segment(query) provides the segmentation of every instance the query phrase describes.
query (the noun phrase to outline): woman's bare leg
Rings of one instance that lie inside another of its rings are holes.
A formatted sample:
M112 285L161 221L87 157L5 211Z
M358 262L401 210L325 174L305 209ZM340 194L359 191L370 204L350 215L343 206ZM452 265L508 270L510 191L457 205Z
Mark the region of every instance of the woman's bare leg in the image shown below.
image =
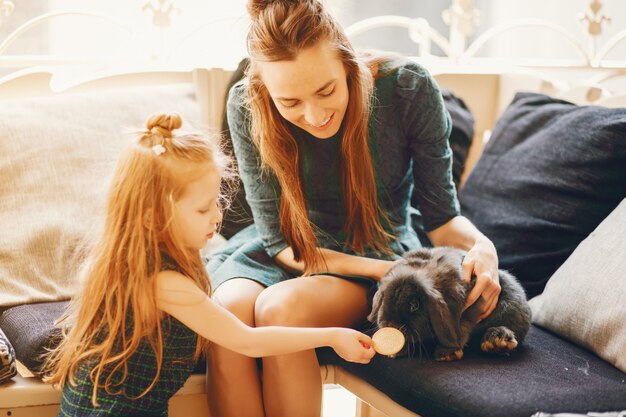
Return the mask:
M257 299L255 310L255 319L257 326L279 325L294 327L329 327L333 326L352 327L361 323L368 313L366 294L367 290L364 285L330 276L316 276L292 279L272 286L263 291ZM287 355L263 358L263 391L266 417L317 417L321 416L322 384L319 365L314 350Z
M212 417L264 417L264 412L260 378L255 359L233 352L213 343L210 348L207 360L207 394ZM254 281L242 278L228 280L218 287L213 296L214 300L234 314L245 323L251 326L255 326L254 313L255 300L265 287Z

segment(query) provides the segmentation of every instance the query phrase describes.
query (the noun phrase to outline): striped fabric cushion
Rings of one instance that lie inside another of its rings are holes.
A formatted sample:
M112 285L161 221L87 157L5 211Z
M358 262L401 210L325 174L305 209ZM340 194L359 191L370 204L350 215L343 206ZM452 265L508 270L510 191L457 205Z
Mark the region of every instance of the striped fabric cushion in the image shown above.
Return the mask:
M0 328L0 384L4 383L16 375L17 371L16 372L15 354L14 350L10 342Z

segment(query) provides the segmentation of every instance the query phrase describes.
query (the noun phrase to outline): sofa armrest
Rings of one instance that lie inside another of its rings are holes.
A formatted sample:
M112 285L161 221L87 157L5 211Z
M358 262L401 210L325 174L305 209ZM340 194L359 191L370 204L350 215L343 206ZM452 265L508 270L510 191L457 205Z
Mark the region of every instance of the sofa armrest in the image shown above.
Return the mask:
M0 385L0 415L16 417L56 417L59 409L61 398L61 391L35 377L28 376L29 373L23 365L18 364L18 369L20 373L7 383ZM209 416L208 404L205 393L205 374L193 374L170 401L168 414L172 417L184 417L192 415L198 417Z

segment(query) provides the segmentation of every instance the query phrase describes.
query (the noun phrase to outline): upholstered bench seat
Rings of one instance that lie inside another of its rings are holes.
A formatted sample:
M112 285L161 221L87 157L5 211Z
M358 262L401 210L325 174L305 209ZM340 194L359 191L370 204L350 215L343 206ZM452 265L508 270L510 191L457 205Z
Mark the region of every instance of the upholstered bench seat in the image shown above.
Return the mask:
M436 362L425 351L418 357L392 359L377 355L368 366L342 361L331 349L318 349L318 356L322 365L322 381L327 384L338 384L355 394L360 401L358 413L363 417L386 415L390 417L409 417L418 415L432 417L528 417L537 412L564 411L586 413L590 411L610 411L626 409L626 375L594 354L562 339L546 330L533 325L526 339L517 352L509 357L493 357L471 349L466 350L464 358L457 362ZM23 337L13 337L16 352L33 352L33 347L19 344L44 340L46 332L53 333L52 324L62 310L50 302L18 307L4 311L1 323L7 335L19 334ZM36 416L55 415L60 399L60 392L34 378L17 377L0 387L0 416L11 410L13 416L19 416L16 410L38 410ZM203 373L192 376L170 403L171 415L188 415L190 409L198 411L200 415L206 415L206 400ZM31 366L38 366L31 358Z
M333 364L343 373L348 373L383 392L400 405L424 417L529 417L538 411L547 412L564 411L580 413L626 410L626 375L594 354L560 338L541 328L533 325L526 339L517 352L509 357L492 357L477 351L466 350L463 360L456 362L438 362L424 357L390 359L377 355L369 365L362 365L345 362L328 349L321 350L318 355L322 363ZM388 414L394 417L398 414Z

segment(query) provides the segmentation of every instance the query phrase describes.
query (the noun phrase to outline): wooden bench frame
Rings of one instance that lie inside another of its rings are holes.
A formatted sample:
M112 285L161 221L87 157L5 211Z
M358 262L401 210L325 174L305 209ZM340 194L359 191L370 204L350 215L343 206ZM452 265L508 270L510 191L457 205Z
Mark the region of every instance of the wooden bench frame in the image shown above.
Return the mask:
M20 374L15 377L10 381L0 386L0 416L23 417L56 417L60 404L61 392L51 385L43 383L39 378L32 376L23 366L19 365ZM336 384L353 393L357 398L356 417L413 417L418 416L396 403L383 393L362 380L356 377L337 366L325 365L320 368L323 384ZM205 374L193 374L170 401L169 406L169 417L205 417L210 416L205 388ZM360 398L367 398L367 403Z

